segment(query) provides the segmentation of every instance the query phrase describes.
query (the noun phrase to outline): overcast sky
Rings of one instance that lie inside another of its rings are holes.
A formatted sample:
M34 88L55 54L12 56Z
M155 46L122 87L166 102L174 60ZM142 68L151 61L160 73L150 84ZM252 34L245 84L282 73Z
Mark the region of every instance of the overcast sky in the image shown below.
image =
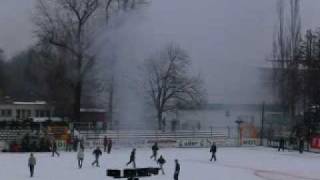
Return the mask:
M151 5L140 13L138 18L132 23L127 23L114 34L126 34L126 39L121 40L131 42L131 49L139 54L149 53L154 49L156 49L169 42L177 42L188 51L193 59L193 63L196 72L200 72L205 79L211 101L222 102L231 102L236 98L235 102L250 102L257 97L262 90L258 88L258 79L255 71L255 67L264 66L266 57L270 55L274 28L276 19L275 8L276 0L153 0ZM17 52L22 50L33 42L33 26L30 19L33 9L33 0L1 0L0 13L0 48L4 49L7 55L10 56ZM302 0L302 13L303 28L314 28L320 26L320 0Z

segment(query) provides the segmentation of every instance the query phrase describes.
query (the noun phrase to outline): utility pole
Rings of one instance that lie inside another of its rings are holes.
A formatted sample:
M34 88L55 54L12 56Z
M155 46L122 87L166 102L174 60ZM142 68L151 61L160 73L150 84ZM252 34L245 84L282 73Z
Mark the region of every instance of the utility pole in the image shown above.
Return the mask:
M264 120L265 106L265 102L263 102L262 105L261 121L260 138L260 146L263 146L263 141L264 127Z
M245 121L242 121L239 117L238 120L235 121L236 125L237 123L238 129L238 145L241 146L242 137L241 130L241 124Z

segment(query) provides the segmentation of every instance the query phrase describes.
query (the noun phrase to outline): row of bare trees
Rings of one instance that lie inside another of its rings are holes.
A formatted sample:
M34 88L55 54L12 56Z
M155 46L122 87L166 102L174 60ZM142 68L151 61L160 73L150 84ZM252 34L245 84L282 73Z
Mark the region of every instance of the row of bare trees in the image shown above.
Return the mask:
M107 91L107 104L104 108L108 109L110 121L112 121L115 85L113 75L104 79L93 78L98 62L102 59L98 55L106 47L100 47L97 42L101 42L101 36L108 31L110 19L114 14L131 10L146 3L146 0L38 0L36 6L36 13L34 17L35 31L38 41L34 46L25 51L18 54L6 62L2 61L0 51L0 73L2 68L6 69L7 82L4 86L1 78L6 76L0 74L0 92L7 95L22 99L30 98L43 99L55 105L58 115L64 116L76 121L80 120L81 116L80 109L90 103L90 97L97 98L100 90ZM147 83L143 83L146 96L156 111L159 129L163 129L165 119L164 114L176 111L182 107L196 107L204 102L204 92L200 78L191 76L188 71L191 60L186 51L174 44L170 44L157 54L146 60L143 66L145 74L140 78ZM113 67L106 67L107 70Z
M314 113L318 113L320 103L319 99L320 85L320 30L309 30L305 33L301 33L300 0L289 0L291 1L278 0L277 8L278 14L278 28L273 45L273 59L274 85L279 101L282 106L284 114L289 120L288 126L291 127L292 133L296 136L303 136L309 138L313 131L317 128L316 125L319 124L319 117Z

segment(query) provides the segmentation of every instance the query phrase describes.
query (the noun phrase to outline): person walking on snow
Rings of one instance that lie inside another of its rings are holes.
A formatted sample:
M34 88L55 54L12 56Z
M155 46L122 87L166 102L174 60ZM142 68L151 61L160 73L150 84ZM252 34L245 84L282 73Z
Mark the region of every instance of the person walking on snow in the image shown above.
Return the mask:
M60 155L57 151L57 144L55 140L53 140L51 144L52 157L54 157L55 153L59 158Z
M29 159L28 160L28 164L30 171L30 177L33 177L34 173L34 168L36 164L36 159L33 154L34 153L31 153Z
M279 142L278 151L280 151L282 149L283 152L285 147L285 142L284 138L280 138Z
M216 156L217 148L215 143L213 141L212 147L211 145L210 151L212 154L210 161L212 161L214 159L215 162L216 160Z
M157 159L157 153L159 149L157 142L155 142L155 143L152 147L152 156L149 158L154 158L155 162Z
M130 159L128 163L126 165L128 166L131 162L133 164L133 168L136 168L136 164L135 159L136 149L134 148L131 153L130 155Z
M78 166L79 169L81 169L83 164L84 156L84 150L80 148L77 154Z
M102 154L102 153L99 147L97 147L93 152L93 153L95 156L95 161L92 162L92 166L96 165L96 167L100 167L99 162L99 158Z
M175 159L175 167L174 176L174 180L178 180L179 175L180 171L180 165L177 159Z
M104 148L104 152L108 151L107 150L108 143L108 139L107 136L105 136L103 142Z
M110 137L108 140L107 151L107 153L110 154L111 153L112 145L112 140Z
M299 141L299 150L300 154L302 154L304 150L304 140L302 136Z
M166 162L166 161L161 154L160 157L157 161L158 165L159 163L160 169L161 170L163 175L165 174L163 167L163 166Z

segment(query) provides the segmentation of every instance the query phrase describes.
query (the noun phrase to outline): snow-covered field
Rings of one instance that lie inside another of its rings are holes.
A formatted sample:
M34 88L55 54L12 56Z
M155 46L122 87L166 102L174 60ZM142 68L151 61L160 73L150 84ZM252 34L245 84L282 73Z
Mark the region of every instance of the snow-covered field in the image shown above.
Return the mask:
M156 180L168 180L172 179L175 158L179 159L181 167L180 179L183 180L275 180L320 180L320 154L307 153L299 154L296 152L278 152L274 149L256 147L258 148L219 148L217 154L218 162L209 162L210 155L208 149L161 149L159 154L163 154L167 162L165 166L166 175L153 176L145 179ZM37 163L35 170L35 177L32 179L43 180L111 180L112 178L106 176L106 168L126 168L125 164L129 160L130 149L114 149L110 155L104 153L101 159L101 168L93 167L90 165L94 158L89 150L86 153L83 169L77 169L76 153L68 153L62 152L61 157L51 157L49 153L36 153ZM27 165L27 161L29 154L16 154L0 153L0 180L24 180L29 179L29 174ZM149 158L151 154L150 149L137 149L137 167L143 167L156 166L156 163Z

